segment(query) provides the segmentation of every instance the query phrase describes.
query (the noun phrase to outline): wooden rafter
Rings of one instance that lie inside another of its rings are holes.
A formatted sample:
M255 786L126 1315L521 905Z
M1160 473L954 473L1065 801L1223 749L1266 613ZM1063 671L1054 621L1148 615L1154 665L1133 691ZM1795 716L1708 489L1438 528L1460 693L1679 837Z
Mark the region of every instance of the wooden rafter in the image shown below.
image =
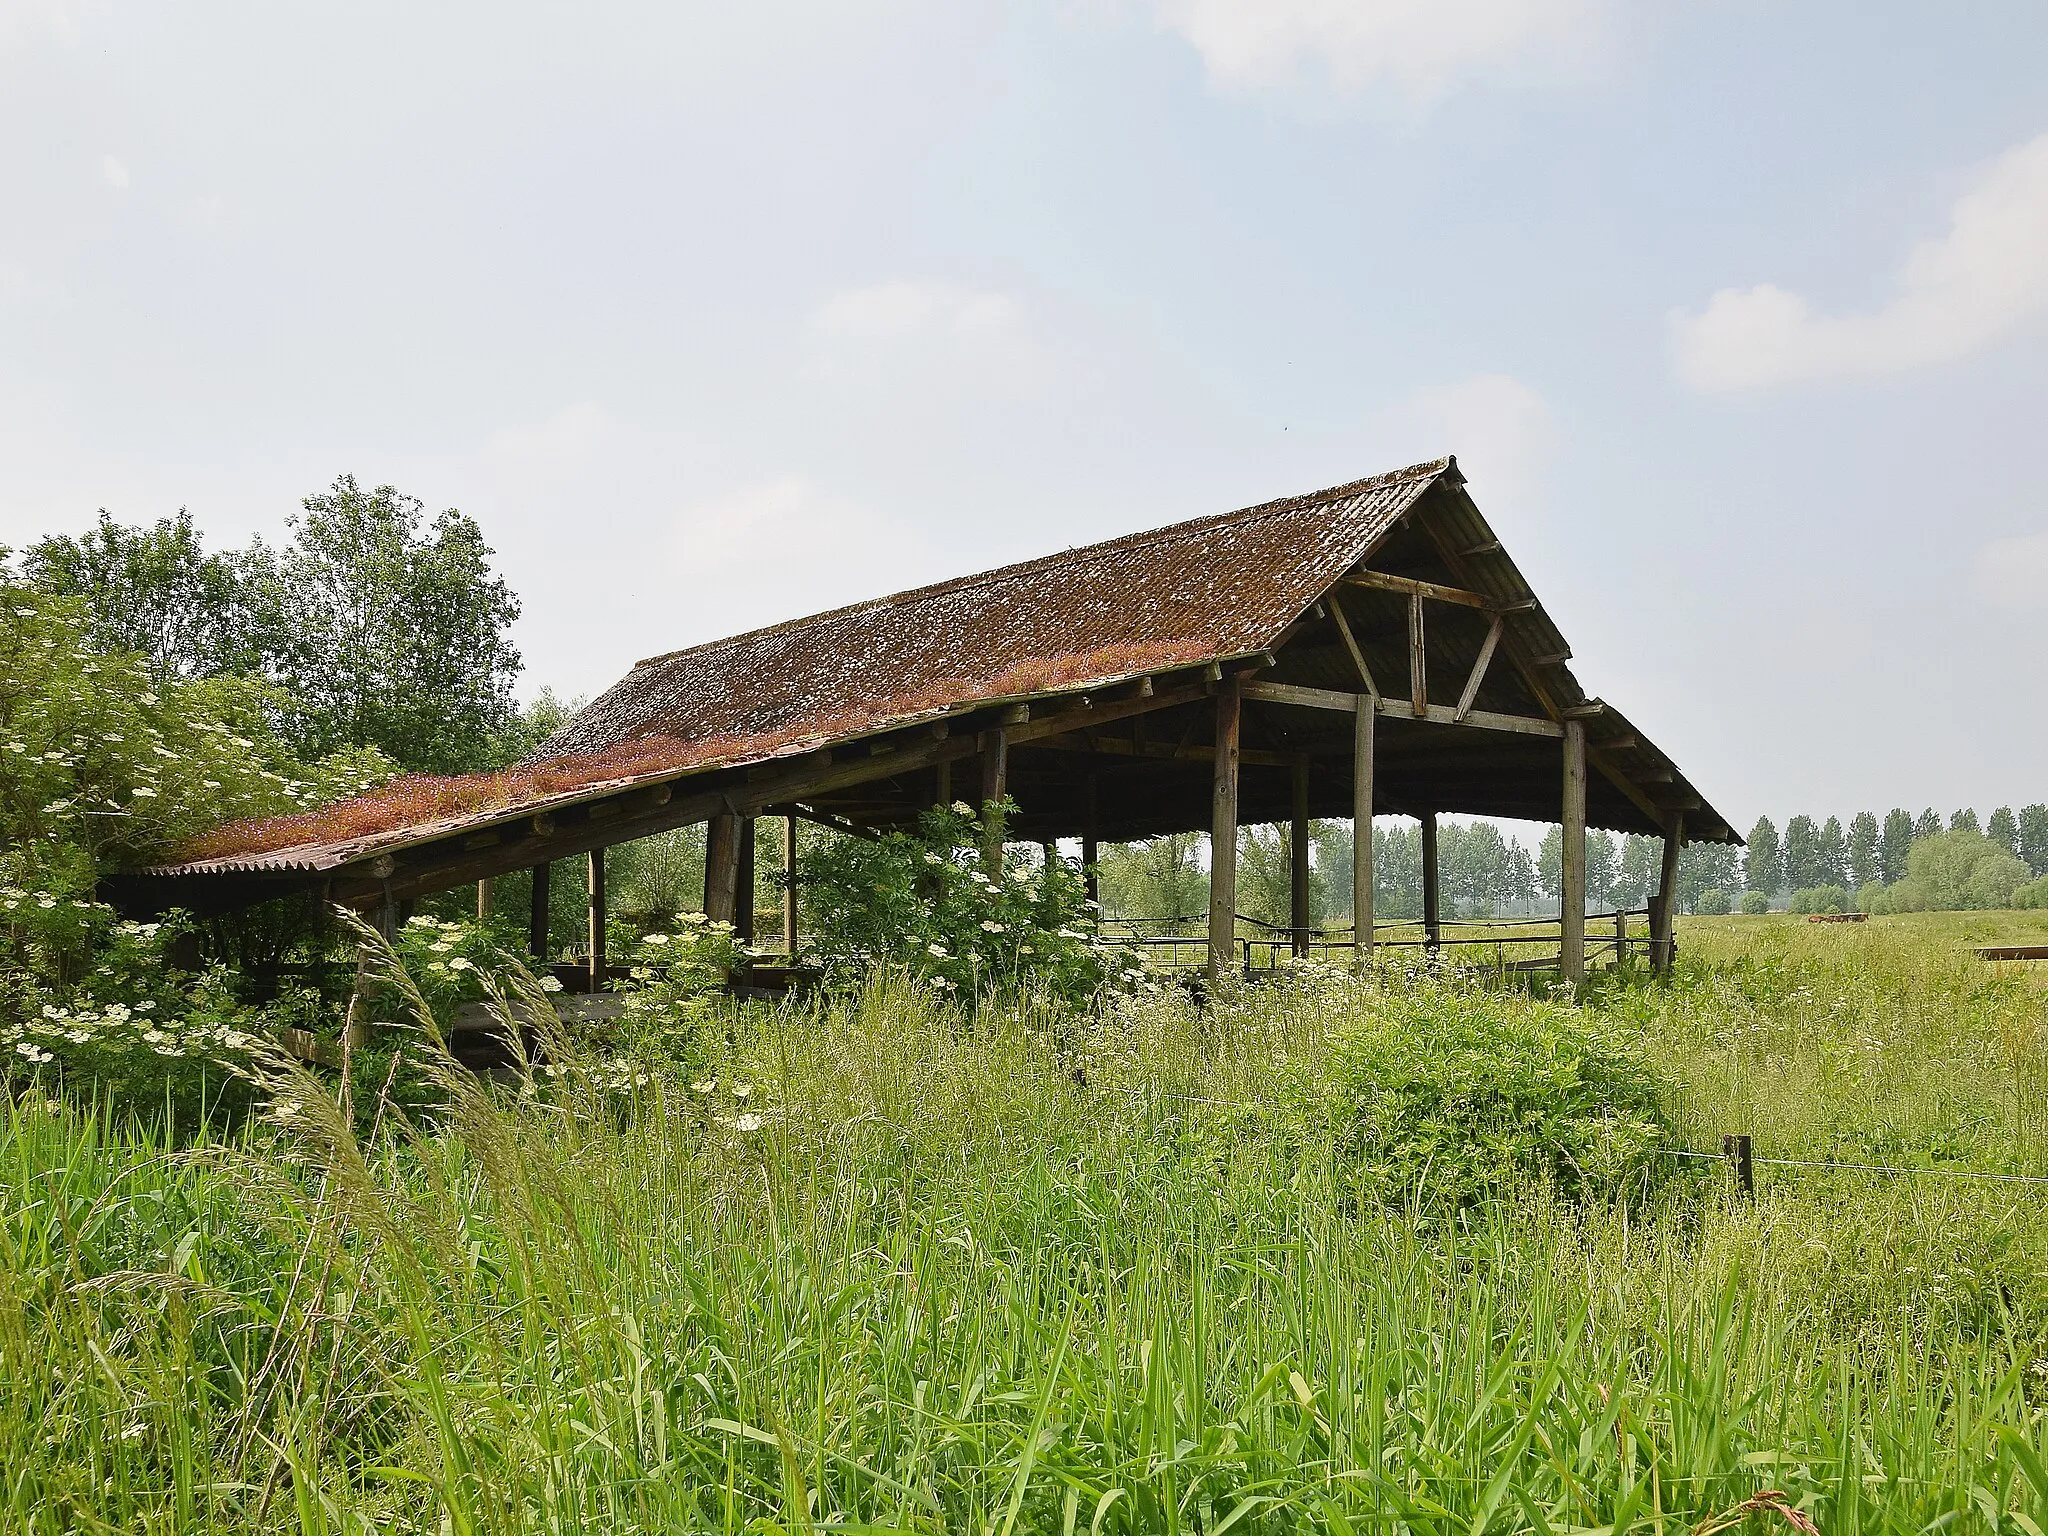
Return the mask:
M1496 613L1474 664L1455 712L1455 718L1461 723L1471 711L1473 703L1485 677L1504 627L1504 619Z

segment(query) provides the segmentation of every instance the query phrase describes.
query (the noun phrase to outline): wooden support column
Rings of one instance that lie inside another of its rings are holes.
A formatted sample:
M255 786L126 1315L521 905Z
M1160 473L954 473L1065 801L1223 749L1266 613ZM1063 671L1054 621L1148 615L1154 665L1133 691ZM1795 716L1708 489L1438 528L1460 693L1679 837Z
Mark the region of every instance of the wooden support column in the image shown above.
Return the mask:
M737 903L739 816L723 812L711 817L707 827L704 910L708 919L729 923L734 921Z
M1235 913L1237 901L1237 867L1239 764L1242 707L1241 676L1232 672L1217 683L1212 791L1212 832L1207 975L1213 985L1235 964Z
M1292 952L1298 958L1308 955L1310 922L1309 899L1310 864L1309 759L1304 755L1296 758L1292 765L1292 799L1290 829L1290 935Z
M735 876L735 906L733 918L736 939L742 944L751 946L756 936L755 902L757 850L755 817L739 818Z
M1423 812L1420 822L1420 839L1423 916L1426 949L1433 955L1441 949L1439 836L1436 812L1432 810Z
M1577 984L1585 974L1585 873L1586 760L1584 723L1578 719L1564 721L1561 859L1560 970L1563 979Z
M1081 854L1086 898L1090 903L1100 902L1098 865L1099 857L1098 822L1099 814L1097 777L1093 770L1087 774L1085 816Z
M1376 715L1371 695L1360 695L1355 713L1352 888L1355 932L1355 957L1361 971L1371 963L1374 940L1374 873L1373 860L1374 730Z
M549 935L551 906L551 864L542 863L532 867L532 890L530 906L528 943L530 955L537 961L545 963L550 957Z
M1411 593L1409 600L1409 643L1411 706L1415 717L1425 717L1428 712L1428 695L1426 675L1425 626L1420 593Z
M990 807L1007 793L1007 732L1001 727L994 727L982 733L980 758L981 770L980 805L987 830L983 853L985 863L998 873L1002 860L1002 838L997 834L993 821L986 820Z
M588 914L589 990L593 993L603 990L606 978L607 956L606 927L608 912L606 881L605 850L601 847L588 853Z
M385 894L375 907L373 915L373 924L387 944L395 944L401 923L399 904L390 897L388 881L385 887Z
M783 897L783 936L784 946L793 962L797 952L797 908L796 857L797 819L793 814L783 817L782 850L785 879Z
M952 804L952 763L950 759L941 761L935 765L935 785L933 807L944 807Z
M1679 812L1673 814L1664 838L1658 891L1652 903L1650 954L1651 970L1656 974L1668 974L1675 959L1674 929L1675 925L1675 890L1680 856L1684 842L1684 815Z
M486 923L492 914L492 894L491 881L487 878L477 881L476 902L476 913L479 924Z

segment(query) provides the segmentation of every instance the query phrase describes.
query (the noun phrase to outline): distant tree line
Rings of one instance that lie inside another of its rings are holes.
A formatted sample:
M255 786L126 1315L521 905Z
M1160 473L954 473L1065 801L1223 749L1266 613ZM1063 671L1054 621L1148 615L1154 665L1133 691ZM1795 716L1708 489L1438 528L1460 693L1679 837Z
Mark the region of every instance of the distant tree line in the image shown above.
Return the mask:
M1746 907L1758 910L1782 895L1799 910L1920 910L2048 904L2048 804L2035 803L2018 810L2000 806L1981 822L1973 809L1954 810L1946 821L1931 807L1916 815L1895 807L1880 820L1872 811L1855 813L1846 827L1835 816L1818 823L1809 815L1791 816L1781 833L1769 817L1760 818L1750 832L1741 870Z

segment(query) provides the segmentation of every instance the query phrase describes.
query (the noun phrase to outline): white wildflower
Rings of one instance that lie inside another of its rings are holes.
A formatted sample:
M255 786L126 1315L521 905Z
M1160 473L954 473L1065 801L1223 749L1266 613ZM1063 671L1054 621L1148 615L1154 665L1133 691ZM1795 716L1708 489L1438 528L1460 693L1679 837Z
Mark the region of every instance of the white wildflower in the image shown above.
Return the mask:
M973 815L973 808L964 801L957 800L951 804L951 810L960 815L964 816Z
M993 933L1007 932L1007 925L991 920L981 920L980 927L985 931Z
M734 1123L737 1129L744 1133L751 1133L760 1130L765 1122L763 1116L757 1113L747 1113L739 1115Z

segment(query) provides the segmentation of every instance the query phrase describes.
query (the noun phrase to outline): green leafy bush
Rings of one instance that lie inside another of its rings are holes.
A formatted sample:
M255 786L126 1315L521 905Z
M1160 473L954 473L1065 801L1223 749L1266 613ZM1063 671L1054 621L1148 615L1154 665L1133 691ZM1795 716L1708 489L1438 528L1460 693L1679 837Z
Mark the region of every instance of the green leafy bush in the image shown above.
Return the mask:
M670 1065L694 1072L703 1062L710 1044L706 1027L715 1017L728 983L744 962L744 953L729 923L707 920L702 913L683 913L674 932L651 932L641 936L629 954L630 978L615 1033L618 1052L634 1061Z
M2048 876L2044 876L2014 889L2013 906L2025 909L2048 909Z
M1908 854L1906 875L1887 889L1885 910L1892 912L2001 909L2017 905L2017 891L2030 883L2030 868L1993 840L1973 830L1961 829L1916 839Z
M1386 996L1362 1020L1336 1031L1329 1046L1336 1148L1364 1188L1391 1205L1464 1206L1532 1184L1548 1184L1571 1198L1610 1199L1640 1193L1670 1174L1671 1164L1650 1154L1672 1136L1660 1099L1661 1080L1633 1039L1603 1015L1549 1001L1451 986L1427 986Z
M1106 950L1095 942L1095 922L1080 871L1064 861L1027 862L1016 849L991 858L983 845L1000 848L1009 801L991 807L989 827L962 802L925 812L915 832L893 832L874 839L846 837L831 840L800 856L797 876L819 915L818 931L806 938L803 957L842 984L858 983L878 967L902 969L950 997L970 1002L996 992L1028 991L1078 1007L1109 989L1129 992L1147 984L1143 971L1126 952Z
M1715 916L1727 915L1731 909L1731 901L1727 892L1718 888L1709 888L1700 892L1694 903L1694 911L1700 915Z
M1746 915L1766 915L1770 910L1770 899L1767 893L1754 889L1743 892L1739 909Z
M1794 913L1809 915L1843 913L1849 909L1849 895L1841 886L1829 884L1803 888L1792 894L1789 910Z

